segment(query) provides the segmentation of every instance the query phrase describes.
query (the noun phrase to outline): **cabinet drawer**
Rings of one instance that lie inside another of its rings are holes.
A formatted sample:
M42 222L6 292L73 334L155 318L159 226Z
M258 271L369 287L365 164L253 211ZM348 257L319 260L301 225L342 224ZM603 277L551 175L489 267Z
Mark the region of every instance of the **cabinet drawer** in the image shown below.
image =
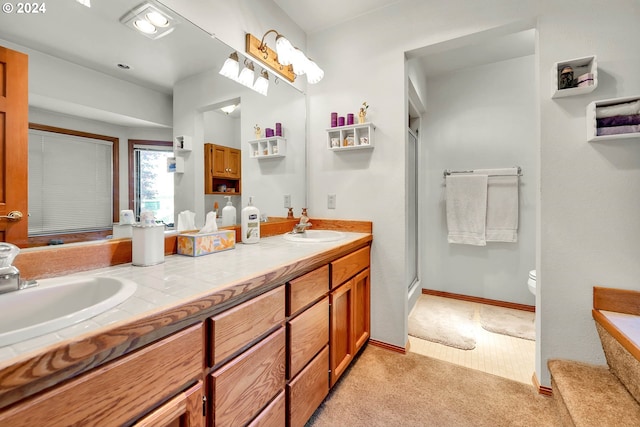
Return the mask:
M289 348L288 379L293 378L329 341L329 298L327 295L325 298L303 312L288 323L288 330Z
M281 427L286 425L286 400L284 390L247 426L250 427Z
M202 343L203 339L202 324L198 324L98 368L49 391L28 399L10 409L0 413L0 426L45 426L50 427L76 425L122 425L137 417L155 404L175 395L190 381L201 378L202 372Z
M209 351L211 356L210 365L214 366L234 354L278 325L283 324L285 317L285 287L281 286L277 288L237 306L211 318L212 323L210 345Z
M329 291L329 266L326 265L297 278L288 283L287 316L291 316L306 306L312 303Z
M367 246L341 258L331 263L332 268L331 289L334 289L352 277L360 271L369 266L370 260L370 247Z
M329 348L326 346L301 373L292 381L287 386L287 393L289 402L289 406L290 427L303 427L308 420L327 395L329 390L329 378L328 374L329 358Z
M252 419L284 388L285 380L285 328L281 328L211 374L213 389L214 406L213 410L214 426L238 426L247 424Z

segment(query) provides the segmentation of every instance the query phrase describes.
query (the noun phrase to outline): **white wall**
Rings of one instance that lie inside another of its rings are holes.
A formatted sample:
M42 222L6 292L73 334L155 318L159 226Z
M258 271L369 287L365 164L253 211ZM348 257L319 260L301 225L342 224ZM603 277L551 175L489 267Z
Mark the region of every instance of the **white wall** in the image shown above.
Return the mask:
M640 236L640 139L611 141L604 143L586 143L585 110L589 101L619 97L640 95L640 50L637 42L640 38L640 3L634 0L601 2L594 1L575 7L564 3L557 13L544 15L538 21L539 32L541 137L540 169L540 238L538 262L538 281L540 289L539 313L542 320L538 357L543 365L543 381L547 382L546 361L550 358L568 358L594 363L605 363L591 314L593 285L640 290L639 240ZM549 75L553 62L597 54L599 84L593 93L577 97L550 99L551 87Z
M428 78L428 106L421 131L422 149L421 168L426 175L421 183L424 190L421 194L422 283L423 288L522 304L535 305L535 298L527 289L528 270L535 269L537 174L537 93L535 85L535 56L527 56L459 70ZM459 170L508 167L521 166L523 172L519 187L519 220L518 241L514 243L489 243L483 247L448 243L445 204L445 183L442 171L446 169Z

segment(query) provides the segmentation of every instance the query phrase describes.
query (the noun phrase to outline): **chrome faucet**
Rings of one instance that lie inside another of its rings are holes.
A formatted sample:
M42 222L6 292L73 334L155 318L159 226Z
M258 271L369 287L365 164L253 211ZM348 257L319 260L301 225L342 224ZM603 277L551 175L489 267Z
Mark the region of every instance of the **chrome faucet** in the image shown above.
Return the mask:
M19 251L18 247L9 243L0 242L0 293L4 293L18 290L30 287L37 286L37 282L34 280L22 280L18 269L12 265L13 260Z

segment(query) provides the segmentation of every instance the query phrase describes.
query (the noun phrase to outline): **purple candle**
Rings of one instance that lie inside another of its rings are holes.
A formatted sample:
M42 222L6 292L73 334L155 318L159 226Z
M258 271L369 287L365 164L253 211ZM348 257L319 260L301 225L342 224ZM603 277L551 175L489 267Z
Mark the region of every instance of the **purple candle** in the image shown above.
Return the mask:
M331 115L331 127L336 127L338 119L337 112L332 112Z
M275 126L275 136L277 136L281 137L282 135L282 127L281 123L276 123Z
M340 116L339 118L338 116L338 126L344 126L345 124L345 118L344 116Z
M353 125L354 123L354 114L350 113L348 113L347 116L347 125Z
M268 137L273 137L273 129L269 128L266 128L265 131L265 137L270 138Z

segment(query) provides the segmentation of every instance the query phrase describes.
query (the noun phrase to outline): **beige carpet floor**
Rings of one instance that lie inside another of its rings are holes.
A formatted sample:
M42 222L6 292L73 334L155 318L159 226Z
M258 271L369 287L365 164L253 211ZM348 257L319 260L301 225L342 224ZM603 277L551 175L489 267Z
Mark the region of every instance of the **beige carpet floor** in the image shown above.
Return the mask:
M476 345L475 332L475 326L473 322L474 311L473 307L464 301L453 299L427 295L420 295L408 319L408 335L460 349L467 350L474 349Z
M560 422L552 399L538 394L532 386L527 385L413 353L401 354L369 345L342 378L308 423L307 427L410 426L476 427L493 426L559 426Z

